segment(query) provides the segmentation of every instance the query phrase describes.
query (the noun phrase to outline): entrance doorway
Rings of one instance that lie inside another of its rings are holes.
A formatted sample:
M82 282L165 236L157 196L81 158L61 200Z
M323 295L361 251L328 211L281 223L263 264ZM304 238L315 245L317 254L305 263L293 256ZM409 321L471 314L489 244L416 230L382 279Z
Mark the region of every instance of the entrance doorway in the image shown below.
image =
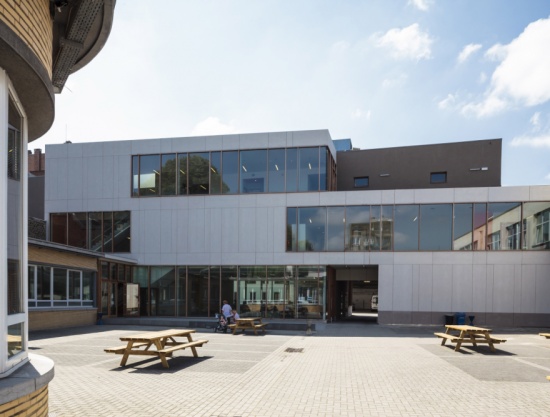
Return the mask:
M337 318L340 319L377 323L378 315L378 265L369 265L361 267L334 267L336 280L335 291L335 299L337 302Z

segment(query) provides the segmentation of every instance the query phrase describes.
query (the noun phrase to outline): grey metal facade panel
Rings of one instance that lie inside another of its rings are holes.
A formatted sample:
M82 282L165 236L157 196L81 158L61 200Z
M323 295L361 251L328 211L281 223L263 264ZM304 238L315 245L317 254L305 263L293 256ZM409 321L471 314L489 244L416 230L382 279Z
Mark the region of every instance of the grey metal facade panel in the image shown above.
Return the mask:
M338 170L337 187L339 191L358 190L354 186L354 178L363 177L369 177L369 186L365 190L379 190L433 188L490 187L497 187L501 185L501 167L502 139L497 139L404 147L338 152L337 157ZM430 173L447 172L447 182L433 185L430 180Z

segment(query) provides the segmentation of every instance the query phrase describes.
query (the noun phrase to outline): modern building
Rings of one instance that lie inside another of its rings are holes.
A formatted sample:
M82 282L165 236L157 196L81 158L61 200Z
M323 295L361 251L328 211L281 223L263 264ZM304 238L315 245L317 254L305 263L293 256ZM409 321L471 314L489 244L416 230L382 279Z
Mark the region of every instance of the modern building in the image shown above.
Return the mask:
M377 308L379 324L443 324L446 315L461 312L474 316L476 323L498 326L544 326L550 322L550 186L501 187L501 139L356 151L348 139L333 141L327 130L305 131L50 145L46 147L45 217L48 223L49 241L128 259L128 265L101 260L95 302L105 317L213 317L225 298L238 308L241 316L260 316L281 320L306 319L324 321L338 320L353 306L358 309ZM50 298L71 301L64 287L56 294L55 286ZM41 294L31 294L38 310Z
M109 36L114 8L114 0L16 0L0 0L0 142L4 150L0 155L0 254L0 334L0 414L4 416L19 415L47 416L48 384L53 376L53 361L28 352L27 214L27 149L29 143L46 133L54 121L54 93L61 92L69 75L81 68L97 55Z

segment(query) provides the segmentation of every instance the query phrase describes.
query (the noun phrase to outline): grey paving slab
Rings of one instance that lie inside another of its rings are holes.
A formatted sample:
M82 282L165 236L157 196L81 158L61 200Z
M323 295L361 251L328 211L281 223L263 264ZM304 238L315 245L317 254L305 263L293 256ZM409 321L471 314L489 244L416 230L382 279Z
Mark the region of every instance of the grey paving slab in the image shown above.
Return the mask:
M209 339L209 343L198 349L200 358L193 358L189 350L177 351L169 361L170 369L164 369L157 358L130 357L127 367L119 367L121 356L104 353L103 348L120 345L119 337L162 327L93 326L71 334L71 330L31 335L30 348L36 353L52 358L56 364L56 375L50 386L50 417L75 416L209 416L214 417L281 416L550 416L550 384L545 379L550 373L550 341L536 335L540 330L495 329L495 334L509 340L492 353L487 346L466 347L459 352L445 346L432 333L440 328L409 326L383 326L360 323L328 324L325 330L309 336L302 332L269 331L263 336L219 334L199 331L196 337Z

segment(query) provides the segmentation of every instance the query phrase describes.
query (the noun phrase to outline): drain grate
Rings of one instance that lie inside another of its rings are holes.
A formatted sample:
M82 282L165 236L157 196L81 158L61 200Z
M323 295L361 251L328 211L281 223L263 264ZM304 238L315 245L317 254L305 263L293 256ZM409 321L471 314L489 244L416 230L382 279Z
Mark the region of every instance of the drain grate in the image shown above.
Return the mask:
M303 353L303 348L287 348L285 351L285 352L292 353Z

